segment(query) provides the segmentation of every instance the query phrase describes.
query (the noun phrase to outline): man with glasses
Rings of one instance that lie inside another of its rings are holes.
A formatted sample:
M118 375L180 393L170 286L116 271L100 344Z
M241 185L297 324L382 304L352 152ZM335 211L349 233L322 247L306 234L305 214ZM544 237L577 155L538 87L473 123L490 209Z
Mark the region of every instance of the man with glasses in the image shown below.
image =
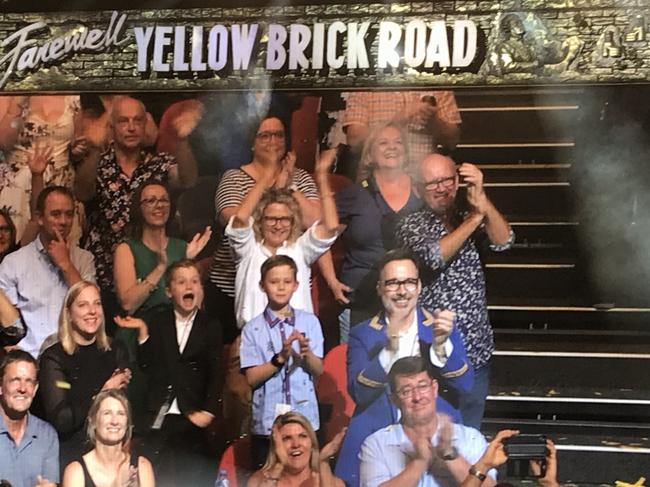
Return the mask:
M473 371L466 358L461 336L455 326L455 314L450 311L437 309L431 312L417 306L421 285L417 265L411 253L402 249L388 251L379 264L380 274L376 289L382 301L383 311L371 319L353 327L350 332L348 347L348 389L356 404L356 408L343 443L336 468L336 474L350 486L359 486L359 448L368 435L398 420L399 414L395 406L390 400L388 386L388 375L392 365L401 358L412 356L422 357L431 373L441 383L441 394L438 398L438 407L457 421L462 421L457 409L459 395L470 390L473 380Z
M431 154L420 163L418 189L426 204L423 209L404 218L397 226L397 240L412 251L427 268L427 279L424 283L420 302L425 307L431 308L438 307L455 310L457 317L457 324L462 335L467 353L475 371L475 380L471 394L462 396L460 405L464 424L479 428L483 415L489 380L489 363L494 347L493 336L488 317L485 278L478 250L483 241L494 251L502 251L511 247L514 241L514 235L507 221L487 197L484 190L482 173L475 165L464 163L457 167L451 158L438 154ZM466 201L458 197L458 191L461 181L466 185Z
M481 471L477 463L488 445L480 431L458 424L453 424L446 415L437 413L437 403L439 384L430 375L423 360L418 357L405 357L394 363L388 377L392 399L401 413L400 420L370 435L363 444L360 454L361 487L412 487L419 486L434 487L460 484L469 476L477 477L483 486L495 486L495 470Z

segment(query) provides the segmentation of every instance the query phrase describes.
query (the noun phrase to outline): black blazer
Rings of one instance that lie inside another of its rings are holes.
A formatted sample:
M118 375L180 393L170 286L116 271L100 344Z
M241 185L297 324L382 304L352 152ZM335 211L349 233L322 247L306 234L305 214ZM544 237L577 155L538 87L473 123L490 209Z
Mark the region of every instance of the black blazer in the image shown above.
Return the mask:
M168 397L168 390L170 386L172 397L176 397L180 411L185 415L196 410L205 410L216 416L220 416L220 399L225 373L222 369L222 336L220 324L215 320L210 320L200 309L196 316L183 353L180 354L176 336L175 317L173 310L169 308L146 318L150 336L147 341L138 346L138 361L141 368L150 375L147 408L154 418Z

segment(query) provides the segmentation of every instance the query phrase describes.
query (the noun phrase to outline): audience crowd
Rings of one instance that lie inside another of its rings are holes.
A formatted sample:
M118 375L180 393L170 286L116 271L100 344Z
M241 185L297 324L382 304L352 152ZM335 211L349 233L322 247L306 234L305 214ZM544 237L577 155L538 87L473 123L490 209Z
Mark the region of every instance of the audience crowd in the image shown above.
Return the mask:
M469 163L456 164L447 154L459 141L461 120L451 91L350 94L343 121L348 144L357 158L358 180L335 193L331 173L336 165L337 149L323 150L314 161L296 161L286 116L270 111L249 122L251 161L221 175L214 198L215 226L181 238L182 215L176 211L178 195L196 185L198 169L189 138L204 116L201 101L187 100L170 105L157 123L142 101L127 95L98 97L97 106L81 106L79 96L0 97L0 451L0 480L14 487L54 486L214 486L225 443L243 433L250 434L251 486L389 486L496 485L496 468L508 460L502 443L518 431L502 430L490 444L480 432L494 342L487 312L485 278L477 249L507 250L515 239L509 224L485 193L481 169ZM340 307L337 336L347 347L347 386L356 406L348 427L326 441L315 384L324 369L325 341L312 282L312 266L318 267ZM555 446L549 441L543 486L557 486ZM344 247L342 269L336 269L330 248L340 236Z

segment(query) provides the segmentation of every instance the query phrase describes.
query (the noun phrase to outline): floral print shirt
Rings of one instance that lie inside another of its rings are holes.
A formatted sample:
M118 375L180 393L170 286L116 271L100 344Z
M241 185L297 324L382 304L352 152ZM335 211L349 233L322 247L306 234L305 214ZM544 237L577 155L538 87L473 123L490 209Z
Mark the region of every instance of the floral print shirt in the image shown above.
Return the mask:
M448 232L442 220L427 207L402 219L397 228L397 238L401 245L410 248L418 257L427 270L422 274L423 287L419 301L420 305L426 309L449 309L457 313L457 325L462 335L468 356L475 369L487 364L494 350L493 332L489 321L487 305L485 276L474 236L468 239L454 257L447 262L443 260L439 242ZM514 242L514 234L511 229L509 240L503 245L489 245L492 251L501 251L510 248Z
M96 192L92 211L89 217L89 231L84 247L92 252L95 258L98 285L104 290L111 290L113 286L113 253L117 245L126 239L125 226L129 221L129 217L132 195L142 183L152 180L167 183L169 170L177 164L174 157L165 153L154 154L141 151L141 162L130 177L122 171L116 159L114 146L112 143L101 157L97 167Z

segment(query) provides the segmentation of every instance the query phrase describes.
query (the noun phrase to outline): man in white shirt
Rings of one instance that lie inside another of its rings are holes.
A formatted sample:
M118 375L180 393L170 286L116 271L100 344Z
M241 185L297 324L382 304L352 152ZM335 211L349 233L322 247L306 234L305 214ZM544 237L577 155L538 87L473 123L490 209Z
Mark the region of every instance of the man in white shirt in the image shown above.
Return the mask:
M430 376L421 357L404 357L395 362L389 373L391 397L401 413L400 422L379 430L368 437L363 444L360 453L360 483L362 487L435 487L461 484L469 475L477 477L487 487L495 485L496 472L492 471L482 472L475 464L481 457L487 446L486 440L478 430L457 424L453 424L448 417L437 412L436 403L438 392L438 382Z
M36 208L39 233L36 239L24 247L8 255L0 265L0 288L21 313L27 328L27 333L24 339L19 342L19 347L37 357L46 338L57 332L59 316L65 295L70 286L81 280L95 281L95 270L93 254L67 242L74 217L74 198L67 188L59 186L52 186L44 189L39 195Z

